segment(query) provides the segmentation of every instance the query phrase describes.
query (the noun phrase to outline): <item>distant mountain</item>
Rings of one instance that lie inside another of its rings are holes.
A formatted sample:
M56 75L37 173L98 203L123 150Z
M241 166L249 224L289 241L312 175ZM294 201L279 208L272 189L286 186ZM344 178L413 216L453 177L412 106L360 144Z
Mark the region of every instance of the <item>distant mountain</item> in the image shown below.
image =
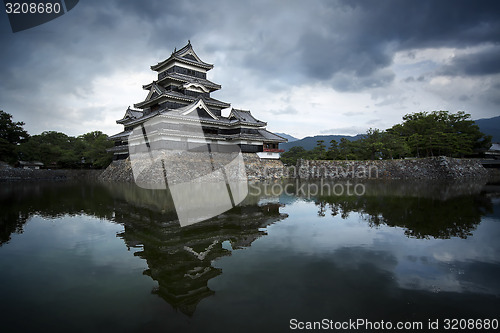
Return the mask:
M282 137L287 139L289 143L290 142L293 142L298 140L300 140L288 134L284 133L274 133Z
M355 136L333 135L320 135L312 137L306 137L302 139L291 142L284 143L279 145L281 149L285 149L286 152L291 148L297 146L301 146L307 150L310 150L317 146L316 145L318 140L323 140L326 147L328 148L330 144L330 141L334 139L338 142L340 142L341 138L345 138L351 141L354 141L359 139L363 136L359 134Z
M492 142L500 142L500 116L497 117L480 119L474 121L480 128L481 132L482 132L487 135L491 135L493 138L492 137Z

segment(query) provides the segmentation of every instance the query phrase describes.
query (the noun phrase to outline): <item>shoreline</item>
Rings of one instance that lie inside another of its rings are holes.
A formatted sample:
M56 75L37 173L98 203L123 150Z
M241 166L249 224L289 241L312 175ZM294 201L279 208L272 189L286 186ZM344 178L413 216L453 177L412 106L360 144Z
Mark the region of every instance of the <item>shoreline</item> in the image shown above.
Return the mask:
M104 169L97 170L95 169L28 169L16 168L2 162L0 165L0 182L20 182L43 181L52 181L56 182L63 181L86 180L98 180Z

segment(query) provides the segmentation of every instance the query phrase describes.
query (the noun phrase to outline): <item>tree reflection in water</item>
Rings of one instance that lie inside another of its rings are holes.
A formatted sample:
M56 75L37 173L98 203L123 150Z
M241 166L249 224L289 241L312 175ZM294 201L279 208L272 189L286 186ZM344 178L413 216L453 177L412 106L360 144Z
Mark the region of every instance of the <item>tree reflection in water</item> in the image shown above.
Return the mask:
M345 220L352 211L358 213L373 227L377 227L383 224L392 227L400 227L405 229L405 236L416 238L432 238L446 239L453 237L467 238L481 221L481 217L488 213L492 213L493 207L491 200L480 192L484 184L478 183L466 183L421 182L417 183L391 181L387 182L368 182L364 184L366 190L363 196L350 195L352 196L320 195L312 199L318 207L318 216L325 216L329 213L332 217L338 215Z

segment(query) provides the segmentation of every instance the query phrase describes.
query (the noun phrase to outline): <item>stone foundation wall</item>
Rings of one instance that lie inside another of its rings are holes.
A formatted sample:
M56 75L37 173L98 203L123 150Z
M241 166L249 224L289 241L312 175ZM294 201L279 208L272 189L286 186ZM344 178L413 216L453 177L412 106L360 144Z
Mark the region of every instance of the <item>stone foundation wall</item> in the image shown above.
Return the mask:
M249 180L253 180L280 179L284 177L285 168L281 160L277 159L260 159L256 154L250 153L243 153L243 157L244 159L247 176Z
M438 157L419 159L391 160L363 161L299 160L296 166L285 167L281 160L261 159L255 154L249 153L242 153L247 180L273 180L285 178L316 179L320 178L335 179L405 179L414 180L425 179L429 180L466 179L484 178L488 177L488 172L477 160L465 159L457 159L445 157ZM134 182L130 158L125 160L115 161L101 174L100 179L106 181L117 181ZM145 168L140 178L147 182L148 178L163 178L158 173L159 167L150 169ZM172 163L183 162L178 165L185 165L184 155L161 157ZM178 174L185 178L177 181L187 181L194 177L189 170L179 170ZM191 156L190 164L195 165L202 163L197 158ZM228 176L232 178L237 177L231 170ZM220 167L224 164L219 160L219 165L214 167ZM141 164L140 159L133 162Z
M239 169L235 167L228 167L228 165L236 156L233 154L218 154L211 164L206 162L206 156L202 156L202 153L190 153L187 155L180 152L170 151L157 155L151 164L149 155L144 154L143 158L136 156L132 161L128 158L124 160L113 161L101 175L99 180L106 181L133 182L134 178L132 167L134 165L135 170L141 170L140 174L136 176L138 181L148 183L162 182L163 178L161 161L168 161L169 165L167 166L176 176L176 178L168 177L168 182L183 182L192 180L198 178L200 174L204 174L209 175L212 171L212 164L216 170L224 166L226 170L226 176L231 180L255 180L278 179L283 178L284 166L281 160L274 160L260 159L256 154L250 153L242 153L246 175L244 179ZM175 170L178 164L180 170Z
M421 159L393 160L361 161L299 160L296 166L285 167L281 160L261 159L254 153L242 153L247 180L274 180L286 178L315 179L323 178L332 179L406 179L413 180L426 179L430 180L437 179L441 180L452 179L458 180L465 179L487 178L500 179L500 172L496 169L485 169L478 160L437 157ZM13 168L5 164L0 165L0 181L31 180L67 180L98 179L103 181L134 182L131 160L128 158L124 160L113 161L104 171L98 170L28 170ZM150 178L163 178L158 172L159 168L149 170L145 168L142 177L146 181ZM177 181L187 181L196 176L190 174L190 170L180 169L177 173L185 178ZM162 157L174 163L178 162L180 166L185 164L183 155L176 156ZM232 171L230 170L228 176L233 179L239 175L238 170ZM224 161L219 159L218 163L213 164L217 168L231 161ZM192 158L192 165L199 165L206 162ZM139 159L134 163L142 163Z
M131 163L129 158L122 160L116 160L111 163L101 174L99 180L103 181L118 182L133 182L134 180Z
M348 161L300 160L295 168L287 168L284 175L293 178L295 174L300 179L318 178L341 179L353 178L362 179L461 179L484 178L488 176L488 172L477 160L465 159L458 159L441 156L437 157L418 159L392 160L360 161Z

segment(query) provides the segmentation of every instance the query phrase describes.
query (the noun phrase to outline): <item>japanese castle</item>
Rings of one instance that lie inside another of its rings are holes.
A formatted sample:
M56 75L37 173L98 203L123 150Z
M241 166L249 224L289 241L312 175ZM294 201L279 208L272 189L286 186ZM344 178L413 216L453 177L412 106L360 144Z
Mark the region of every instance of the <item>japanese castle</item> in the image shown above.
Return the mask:
M129 155L128 140L133 131L141 126L144 131L144 124L153 122L158 130L154 132L155 137L150 140L167 142L164 146L170 149L185 149L200 143L207 144L210 151L224 152L225 147L238 147L244 153L255 153L262 159L279 159L279 153L283 151L278 148L279 143L286 142L287 140L266 130L266 123L253 117L250 111L231 108L227 117L222 115L222 110L230 107L229 103L223 102L211 97L211 93L220 89L222 86L207 79L207 73L214 65L203 62L194 51L189 40L188 44L179 50L175 50L169 58L150 67L158 73L158 79L142 87L149 92L145 100L127 109L123 118L116 122L124 126L124 131L109 137L115 142L115 146L109 150L114 153L114 160L126 159ZM201 131L196 133L190 132L189 127L194 123L201 125Z

